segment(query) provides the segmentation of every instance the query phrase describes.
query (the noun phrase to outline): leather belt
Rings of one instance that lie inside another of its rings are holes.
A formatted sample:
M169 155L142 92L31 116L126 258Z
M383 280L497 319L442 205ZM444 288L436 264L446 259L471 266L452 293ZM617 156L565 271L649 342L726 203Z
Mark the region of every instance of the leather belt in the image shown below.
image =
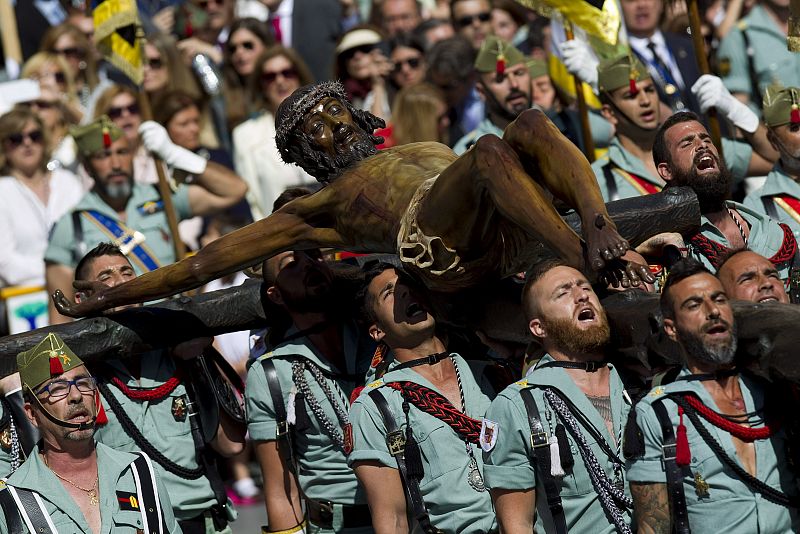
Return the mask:
M306 500L309 521L315 525L324 528L333 528L334 508L341 508L342 522L341 528L352 528L367 527L372 525L371 515L368 505L343 505L327 501L318 501Z

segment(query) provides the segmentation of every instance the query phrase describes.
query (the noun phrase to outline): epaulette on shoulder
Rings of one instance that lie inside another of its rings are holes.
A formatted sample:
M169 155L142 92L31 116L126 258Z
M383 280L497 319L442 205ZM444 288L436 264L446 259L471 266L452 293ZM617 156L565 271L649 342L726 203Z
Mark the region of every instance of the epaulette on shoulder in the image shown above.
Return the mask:
M748 27L748 25L746 21L742 19L740 19L737 23L736 25L739 30L741 31L745 31Z
M521 389L522 389L528 386L528 381L527 379L523 379L521 380L516 382L513 384Z
M366 390L370 390L378 388L384 385L384 381L379 379L372 382L366 385L364 389Z

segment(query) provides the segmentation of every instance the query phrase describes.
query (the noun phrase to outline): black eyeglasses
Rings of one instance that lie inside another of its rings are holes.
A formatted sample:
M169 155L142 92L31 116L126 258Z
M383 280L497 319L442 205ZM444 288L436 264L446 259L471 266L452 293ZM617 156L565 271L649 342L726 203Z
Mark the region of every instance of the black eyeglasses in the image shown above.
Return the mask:
M9 135L6 139L10 145L14 147L21 146L26 139L31 140L31 143L37 144L42 142L43 138L43 134L41 130L35 130L30 132L24 133L13 133Z
M240 47L248 51L254 50L255 46L254 41L244 41L240 43L231 43L229 46L229 50L231 54L235 54Z
M278 76L282 76L285 79L297 79L299 75L298 71L294 68L290 68L275 72L263 72L261 76L261 81L266 84L271 84L276 80Z
M342 53L344 59L348 60L355 56L356 52L360 52L363 54L368 54L376 48L376 44L365 44L347 50Z
M122 117L125 112L131 115L139 115L140 109L138 103L134 103L128 106L112 107L108 109L108 116L113 120Z
M163 66L163 62L161 58L148 58L145 64L151 69L154 70L158 70L162 68Z
M69 394L70 390L73 385L82 393L90 393L95 391L97 386L96 378L89 376L87 377L82 377L72 380L56 380L39 390L36 394L38 396L46 392L50 400L58 400L64 398Z
M68 57L78 59L84 59L88 52L84 49L76 47L68 47L62 49L54 50L55 53Z
M482 12L476 15L467 15L457 18L456 22L459 27L466 27L472 24L475 19L476 19L483 23L490 21L491 16L490 12Z
M393 72L397 73L401 72L404 64L406 64L412 69L416 69L420 67L421 63L421 57L413 57L411 58L398 60L395 62Z
M26 107L34 107L38 109L50 109L56 106L56 102L43 100L35 100L20 104Z

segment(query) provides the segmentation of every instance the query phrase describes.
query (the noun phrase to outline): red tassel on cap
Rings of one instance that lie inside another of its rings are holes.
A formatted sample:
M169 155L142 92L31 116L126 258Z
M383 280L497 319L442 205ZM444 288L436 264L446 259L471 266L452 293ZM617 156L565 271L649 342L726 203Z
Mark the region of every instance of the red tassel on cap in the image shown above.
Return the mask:
M111 145L112 143L110 133L107 127L103 127L102 133L103 137L103 144L104 148L108 149Z
M681 406L678 407L679 419L676 436L676 454L675 461L678 466L688 466L691 462L691 455L686 428L683 422L683 416L684 412Z
M635 96L637 95L639 91L636 82L636 80L630 77L629 82L629 92L631 96Z
M496 65L496 73L499 77L504 75L506 66L506 60L504 56L505 55L500 54L497 58Z
M790 120L791 124L796 124L800 123L800 109L798 109L798 105L796 104L791 105Z
M54 356L49 358L50 374L52 376L56 376L64 373L63 365L62 365L61 361L58 356Z
M97 414L95 420L95 424L103 425L108 423L108 419L106 414L98 391L95 391L95 401L98 408Z

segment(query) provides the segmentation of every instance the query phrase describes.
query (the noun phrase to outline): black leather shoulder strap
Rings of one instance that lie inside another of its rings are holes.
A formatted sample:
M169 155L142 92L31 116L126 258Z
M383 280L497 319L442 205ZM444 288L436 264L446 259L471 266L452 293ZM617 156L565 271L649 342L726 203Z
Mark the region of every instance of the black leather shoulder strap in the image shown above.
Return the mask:
M261 361L271 398L276 417L276 421L277 425L276 434L277 443L279 452L290 469L294 469L294 462L293 447L291 437L291 433L287 419L286 405L284 403L283 393L274 363L270 358L266 358Z
M46 511L40 504L33 491L20 488L7 488L0 492L0 500L7 497L1 497L4 493L10 500L10 505L14 507L20 523L24 522L27 527L28 531L34 532L38 534L55 534L51 528L47 518ZM6 503L1 502L5 513L6 511ZM25 532L21 524L17 526L21 529L19 532ZM7 520L9 514L6 513ZM15 495L12 495L12 490Z
M685 497L682 471L675 461L676 455L676 440L671 420L661 398L651 404L661 427L663 437L662 450L667 482L667 488L670 501L672 516L673 532L677 534L689 534L691 531L688 518L688 512Z
M73 228L73 246L72 251L73 257L73 261L76 265L82 258L86 251L87 253L81 216L82 212L81 210L75 210L71 212L71 216Z
M169 532L161 507L160 500L157 493L157 487L154 473L151 465L144 453L137 453L137 459L130 465L135 474L136 484L140 497L139 507L144 520L148 523L144 528L144 532L156 534L160 533L165 534Z
M5 486L0 492L0 506L2 507L6 522L9 534L23 534L24 530L21 518L16 504L9 490Z
M764 212L772 219L775 221L779 221L779 217L774 199L774 197L770 196L761 197L762 204L764 208Z
M619 195L618 190L615 179L613 175L612 162L610 161L602 167L607 190L608 201L614 201L619 200Z
M547 502L557 534L567 534L567 529L565 515L559 489L555 479L551 474L551 468L549 444L548 438L541 420L541 415L531 392L531 388L524 388L520 392L527 414L528 421L531 433L530 442L533 454L532 462L538 478L542 481Z
M396 460L400 477L406 492L407 505L410 509L411 513L425 533L436 533L441 532L431 524L428 512L422 496L418 481L414 478L408 476L405 461L405 452L406 440L404 432L398 426L385 398L378 389L372 389L368 394L380 412L386 428L386 442L389 452Z

